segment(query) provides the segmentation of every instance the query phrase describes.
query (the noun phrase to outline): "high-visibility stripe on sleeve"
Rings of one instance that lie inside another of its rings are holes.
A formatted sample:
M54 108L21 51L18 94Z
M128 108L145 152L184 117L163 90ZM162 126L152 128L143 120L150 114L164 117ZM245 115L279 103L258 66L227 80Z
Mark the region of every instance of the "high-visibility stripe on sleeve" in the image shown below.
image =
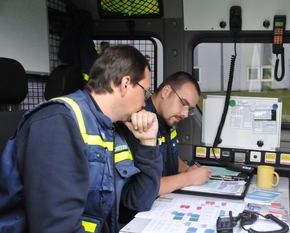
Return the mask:
M97 227L97 224L92 222L84 221L83 219L82 224L86 232L93 233L94 233Z

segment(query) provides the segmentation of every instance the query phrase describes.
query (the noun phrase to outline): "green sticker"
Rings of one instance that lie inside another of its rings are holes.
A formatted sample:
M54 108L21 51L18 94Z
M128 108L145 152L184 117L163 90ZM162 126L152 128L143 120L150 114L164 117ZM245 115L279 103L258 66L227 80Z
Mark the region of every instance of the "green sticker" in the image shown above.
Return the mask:
M236 101L234 100L230 100L229 105L233 107L234 106L236 105Z

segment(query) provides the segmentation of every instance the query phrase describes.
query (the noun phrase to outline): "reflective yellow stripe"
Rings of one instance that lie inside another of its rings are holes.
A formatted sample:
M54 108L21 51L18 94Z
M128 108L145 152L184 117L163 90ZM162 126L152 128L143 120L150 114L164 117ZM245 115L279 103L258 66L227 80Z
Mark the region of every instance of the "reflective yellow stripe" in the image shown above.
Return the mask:
M133 157L131 151L127 150L129 151L125 151L118 153L115 154L115 163L128 159L131 160L133 160Z
M178 131L174 130L170 133L170 138L171 140L177 136L177 132ZM162 136L159 138L157 139L164 143L166 141L164 136Z
M113 151L114 147L114 143L112 142L107 142L102 139L99 135L91 135L85 134L87 135L82 135L84 139L85 142L90 145L99 145L103 147L108 149L109 151Z
M86 130L83 117L80 109L77 103L73 100L69 98L65 97L57 97L59 98L55 98L52 100L56 99L59 99L64 101L68 103L73 109L74 111L79 125L80 131L82 135L85 142L86 142L85 139L83 135L86 135Z
M87 134L85 125L84 121L83 116L79 107L77 103L73 100L69 98L65 97L60 97L58 98L53 98L56 99L60 99L68 103L73 109L75 113L79 126L81 134L83 138L84 142L90 145L99 145L103 147L108 149L109 151L113 151L114 142L107 142L102 139L99 135L89 135Z
M114 142L109 142L105 141L98 135L89 135L87 134L83 116L79 107L77 103L73 100L69 98L65 97L57 97L59 98L54 98L54 100L59 99L64 101L68 103L73 109L75 113L79 126L81 134L85 143L91 145L98 145L108 149L109 151L113 151L114 149ZM133 155L132 157L131 151L127 150L119 153L115 153L115 162L120 162L120 161L128 159L133 160Z
M84 221L82 221L82 224L86 232L90 232L94 233L96 228L97 228L97 224L95 223Z
M85 73L82 73L83 75L84 80L88 81L89 79L89 75Z
M101 54L100 49L99 51L98 47L95 47L95 49L99 56Z
M173 131L172 131L170 135L170 139L172 139L176 137L177 135L177 131L175 130Z

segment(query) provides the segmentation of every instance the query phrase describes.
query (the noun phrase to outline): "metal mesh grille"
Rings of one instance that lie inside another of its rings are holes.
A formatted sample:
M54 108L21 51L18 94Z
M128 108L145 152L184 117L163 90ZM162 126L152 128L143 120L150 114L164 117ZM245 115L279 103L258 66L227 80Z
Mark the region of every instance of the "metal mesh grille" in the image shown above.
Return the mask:
M61 64L61 62L58 58L58 52L61 40L62 40L69 26L69 22L70 22L67 11L67 7L66 0L47 0L48 11L49 25L49 43L50 65L50 69L51 71L56 67Z
M22 103L21 102L20 108L23 110L27 110L45 100L44 97L45 84L47 81L48 76L44 76L41 78L38 76L34 77L33 75L29 75L28 80L28 93L26 97Z
M49 21L49 45L50 67L51 71L62 62L58 59L58 52L61 41L69 25L69 22L67 14L67 0L47 0L48 15ZM20 104L18 108L23 110L27 110L44 101L44 95L45 87L48 77L49 76L35 75L28 74L28 93L24 101Z
M100 52L108 46L120 44L128 44L135 47L136 48L146 57L149 62L149 63L151 70L151 90L156 90L157 80L157 46L153 40L94 40L95 45L99 50Z
M52 70L56 67L61 63L58 58L58 52L61 41L69 25L69 19L67 9L67 0L47 0L49 20L49 35L50 69ZM129 44L135 47L148 59L151 69L151 89L156 91L157 79L157 46L154 40L147 39L141 40L95 40L94 42L97 47L101 52L105 45L125 44ZM20 105L16 106L11 106L15 109L20 109L27 110L44 101L44 94L46 82L47 82L48 76L45 76L28 74L28 93L24 101ZM6 106L0 107L0 111L9 111Z
M162 5L160 0L100 0L99 3L99 12L101 17L121 17L132 16L161 17L162 15L162 9L161 5Z

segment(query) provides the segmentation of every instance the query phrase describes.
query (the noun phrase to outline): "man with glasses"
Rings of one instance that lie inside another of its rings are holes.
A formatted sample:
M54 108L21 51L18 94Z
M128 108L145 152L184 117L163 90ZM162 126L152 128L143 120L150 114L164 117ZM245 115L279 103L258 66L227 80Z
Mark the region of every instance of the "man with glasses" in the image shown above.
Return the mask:
M162 171L162 156L157 144L158 120L154 113L144 110L145 104L144 97L148 98L151 94L148 89L151 85L150 67L145 57L134 47L127 45L116 45L106 49L95 62L91 70L89 80L84 89L43 103L27 112L27 117L17 134L12 154L7 161L0 163L0 180L9 182L0 182L0 233L25 232L35 233L58 232L66 232L83 233L87 232L118 233L122 225L119 220L119 216L124 216L123 210L136 211L145 211L150 209L158 193ZM123 122L138 140L136 144L138 148L136 153L132 154L119 128L114 124L119 121ZM14 166L9 166L12 171L6 169L9 161L15 162Z
M163 172L158 195L163 195L174 191L189 185L200 185L208 181L211 176L211 168L199 167L195 165L189 166L181 160L178 154L178 141L176 129L177 124L189 116L194 114L194 109L200 97L200 88L198 84L191 75L185 72L176 72L167 78L158 88L151 97L146 100L146 105L145 109L157 114L159 124L158 139L161 145L160 150L163 155ZM128 132L126 136L132 150L135 151L134 146L135 145L133 136Z
M141 84L137 83L137 85L141 87L143 89L144 93L144 99L146 100L150 98L152 94L151 89L150 91L150 87L148 90L144 88Z

